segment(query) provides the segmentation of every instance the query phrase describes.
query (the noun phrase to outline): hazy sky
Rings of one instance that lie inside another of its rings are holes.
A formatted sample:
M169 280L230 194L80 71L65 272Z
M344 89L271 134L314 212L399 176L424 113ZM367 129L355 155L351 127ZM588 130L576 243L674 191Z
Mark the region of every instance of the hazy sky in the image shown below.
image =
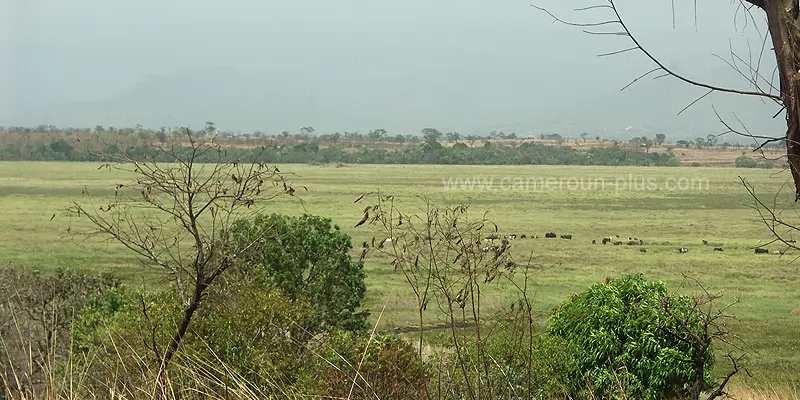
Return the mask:
M553 23L550 17L531 7L528 0L285 0L167 0L0 0L0 125L52 124L62 126L201 126L207 120L232 131L295 131L308 124L321 132L384 128L393 133L415 133L425 127L481 133L496 128L526 132L555 131L576 136L583 131L614 134L630 126L684 133L692 137L722 131L710 107L741 116L751 129L781 130L783 118L769 119L778 108L757 99L742 100L714 94L680 117L674 114L704 91L668 79L646 79L622 93L618 89L653 66L640 53L633 52L598 58L597 54L631 47L624 37L586 35L578 28ZM746 89L748 84L713 54L728 57L730 43L747 59L748 42L756 57L762 43L752 23L744 29L744 15L728 0L698 1L696 25L692 0L677 1L675 29L672 25L671 1L617 0L619 10L639 39L669 66L694 78ZM584 1L542 0L536 3L572 20L595 22L607 19L605 11L575 12L571 8L592 4ZM774 57L768 45L761 70L769 77L774 66ZM756 12L762 35L764 17Z

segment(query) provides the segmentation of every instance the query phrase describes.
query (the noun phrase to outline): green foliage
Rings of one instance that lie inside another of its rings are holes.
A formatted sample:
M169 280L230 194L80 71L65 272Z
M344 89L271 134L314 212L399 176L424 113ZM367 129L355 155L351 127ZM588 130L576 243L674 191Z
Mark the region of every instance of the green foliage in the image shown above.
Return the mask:
M450 352L440 352L429 364L438 372L432 377L435 382L431 385L445 387L448 394L445 398L461 399L469 397L468 385L475 385L475 382L482 382L481 398L490 399L498 398L551 399L560 399L569 398L570 391L567 385L567 376L577 368L577 362L569 351L564 340L558 337L549 335L536 335L532 337L525 329L513 324L498 324L492 328L492 333L482 345L482 351L478 352L475 340L470 341L463 347L461 358L468 372L467 382L459 371L458 358ZM478 371L483 368L484 364L489 364L488 374L483 374Z
M576 391L590 391L597 397L617 397L627 393L636 398L651 399L686 397L688 384L693 381L694 373L691 362L695 350L691 344L678 339L674 333L683 331L683 327L665 314L662 307L664 299L669 298L672 313L689 318L690 323L688 328L696 332L700 332L698 315L692 315L690 299L684 296L669 295L664 284L660 282L648 282L639 274L592 286L586 292L576 295L558 308L549 321L549 334L563 339L579 365L570 376L572 389ZM712 357L710 351L706 355L704 377L708 385L713 382L711 375Z
M316 321L305 328L312 333L330 329L361 330L366 328L367 311L360 310L366 292L363 262L352 260L348 253L352 248L350 237L334 226L329 218L306 215L295 217L274 214L258 216L251 221L238 220L231 232L230 239L236 243L235 248L248 248L239 258L238 271L265 287L277 289L293 300L305 300L313 306Z
M768 169L772 168L772 163L766 160L760 163L756 161L752 158L743 153L735 160L735 164L737 168L761 168Z
M208 122L205 130L195 132L197 141L212 141L224 147L226 151L220 155L209 152L197 158L198 162L216 162L219 155L225 161L249 162L255 160L268 163L307 163L314 164L337 163L382 164L533 165L615 165L672 166L680 164L673 154L651 154L633 149L592 148L590 151L528 142L518 146L491 142L483 147L445 147L440 142L444 138L450 141L458 141L462 135L455 132L445 134L434 128L422 129L422 138L397 136L390 139L385 129L375 129L364 135L356 132L335 133L313 136L313 127L303 127L300 134L292 135L288 132L271 138L266 145L263 140L250 141L244 136L233 136L215 133L217 129L213 122ZM58 160L81 161L113 161L113 157L124 153L138 159L150 159L160 162L175 161L169 155L150 145L154 141L164 143L174 139L177 132L136 129L71 131L46 130L34 132L27 128L0 129L0 146L0 160ZM493 139L516 139L515 133L493 132L489 137ZM560 143L565 139L560 134L547 134L540 137ZM186 153L189 143L177 143L177 151ZM408 143L402 146L391 145L386 142ZM474 140L487 138L470 136ZM653 141L645 138L647 144Z
M107 339L109 334L113 332L117 327L138 321L137 298L135 291L123 284L108 290L101 296L91 296L87 305L81 314L74 319L72 326L72 350L86 353L102 345Z
M428 399L427 384L429 374L426 367L420 363L415 348L397 336L383 335L369 339L357 336L347 332L337 332L328 340L328 349L324 354L321 367L322 373L317 383L318 388L329 398L372 399Z
M267 290L252 283L230 281L224 287L210 295L194 324L191 336L187 337L183 350L191 356L217 363L222 362L250 383L259 387L295 387L303 384L304 378L310 374L314 356L306 349L308 336L304 327L309 326L315 318L314 310L307 301L295 301L275 290Z

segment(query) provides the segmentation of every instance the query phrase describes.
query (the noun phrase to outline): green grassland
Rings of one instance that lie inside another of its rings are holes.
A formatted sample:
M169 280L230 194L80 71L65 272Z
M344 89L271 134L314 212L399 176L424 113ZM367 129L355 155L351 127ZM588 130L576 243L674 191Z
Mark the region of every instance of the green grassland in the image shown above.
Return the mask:
M732 311L738 318L731 327L745 339L754 352L749 364L756 379L783 386L800 384L800 265L795 260L800 253L755 255L752 248L770 241L771 235L753 207L754 202L741 183L739 175L755 185L756 192L785 212L782 216L793 221L800 219L792 202L789 172L777 170L748 170L728 168L683 168L548 166L296 165L279 166L282 171L292 173L291 181L309 188L297 197L282 197L262 205L266 211L293 214L306 212L330 217L353 237L356 256L361 243L381 234L371 226L354 227L365 204L352 202L367 191L395 195L397 205L407 212L420 209L421 195L440 205L467 203L476 211L487 211L502 233L539 237L513 240L514 255L521 262L531 261L539 267L530 270L536 309L543 322L551 309L572 294L608 277L641 272L649 279L666 281L670 288L679 289L685 275L700 280L713 291L724 290L727 299L742 299ZM125 172L98 168L97 163L0 162L0 261L4 265L50 270L60 267L116 272L132 283L157 286L163 278L157 270L144 266L117 244L98 238L73 237L66 230L79 231L85 222L63 211L72 200L86 201L84 190L100 199L113 193L114 185L131 179ZM403 276L393 270L382 257L367 257L368 306L376 319L379 309L387 305L378 325L382 329L413 324L415 303ZM486 301L492 309L506 308L514 294L502 285L490 291ZM480 178L492 187L447 189L444 184L460 178ZM644 246L599 245L602 236L642 238ZM545 231L573 235L574 240L544 239ZM678 247L688 247L689 253L679 254ZM769 250L783 250L776 244L770 244ZM712 247L723 247L725 252L715 252Z

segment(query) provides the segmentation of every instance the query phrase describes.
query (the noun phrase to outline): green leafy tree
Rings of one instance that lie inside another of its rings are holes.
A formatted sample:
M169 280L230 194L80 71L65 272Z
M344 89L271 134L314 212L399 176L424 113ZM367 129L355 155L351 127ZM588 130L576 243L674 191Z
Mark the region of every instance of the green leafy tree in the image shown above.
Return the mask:
M50 143L50 148L53 152L62 154L65 156L69 157L72 153L74 149L72 145L62 139L57 140Z
M369 140L375 142L379 142L386 138L388 132L384 129L380 128L379 129L375 129L370 131L367 136L368 136Z
M605 398L626 395L642 399L687 398L699 372L701 390L710 387L713 383L711 372L713 361L709 340L705 347L700 348L684 334L703 335L703 314L689 296L670 296L662 282L648 282L639 274L609 281L605 284L596 284L583 293L576 295L559 307L550 319L548 329L550 334L562 338L569 344L579 367L569 377L574 390L590 390L594 396ZM701 371L696 371L697 364L692 362L697 360Z
M655 135L655 141L656 145L660 145L659 146L665 143L666 139L666 135L662 133L660 133Z
M707 146L709 144L706 142L706 138L701 137L697 137L694 141L694 144L699 148Z
M272 214L258 216L251 220L240 220L235 223L229 238L233 243L241 244L254 243L239 259L238 270L247 276L255 278L261 285L279 290L291 299L308 301L314 308L316 318L314 324L305 328L311 333L329 329L359 330L366 327L367 312L360 309L366 293L362 261L353 261L348 253L352 248L351 239L327 218L309 215L294 217Z
M423 141L431 146L436 147L440 146L439 141L443 135L440 131L434 128L426 128L421 131L423 135Z

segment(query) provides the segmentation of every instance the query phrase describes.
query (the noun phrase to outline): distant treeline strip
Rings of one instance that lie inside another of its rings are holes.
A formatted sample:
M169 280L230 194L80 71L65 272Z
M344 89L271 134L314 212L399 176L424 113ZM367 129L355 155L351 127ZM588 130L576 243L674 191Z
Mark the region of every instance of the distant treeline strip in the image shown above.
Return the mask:
M358 164L442 164L485 165L596 165L619 166L679 166L680 159L673 153L648 152L622 147L576 149L566 146L554 146L535 143L523 143L517 146L508 146L487 141L481 147L470 147L462 143L447 147L435 142L426 142L395 149L362 147L358 149L346 148L340 145L321 146L314 141L288 145L269 144L263 149L259 147L225 147L222 154L224 160L251 161L260 153L260 161L271 163L296 163L319 164L335 163ZM61 161L110 161L115 154L121 154L121 149L115 144L105 144L100 148L85 151L79 143L59 138L46 143L0 142L0 160L9 161L22 160ZM170 161L168 156L150 145L141 143L126 148L124 152L133 157L147 157L162 161ZM217 154L206 154L208 162L216 161Z

